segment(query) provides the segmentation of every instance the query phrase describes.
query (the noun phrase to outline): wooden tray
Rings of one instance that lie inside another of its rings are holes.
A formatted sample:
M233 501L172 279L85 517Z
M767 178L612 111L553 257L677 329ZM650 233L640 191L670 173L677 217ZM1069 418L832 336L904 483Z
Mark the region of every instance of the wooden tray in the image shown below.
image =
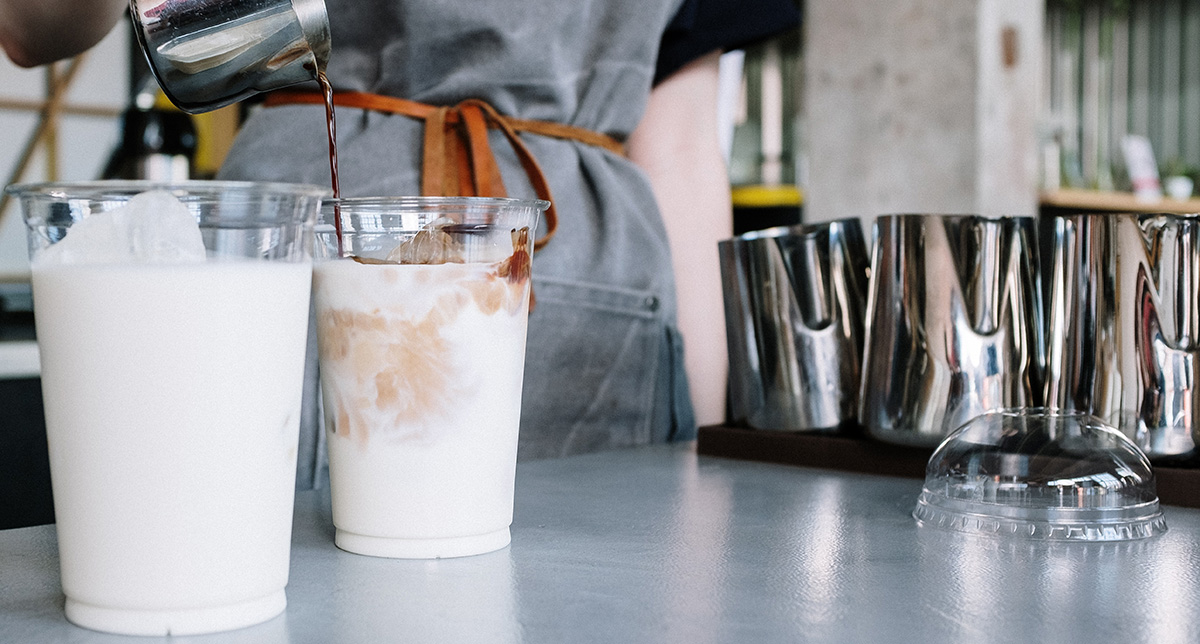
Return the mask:
M924 479L926 465L934 449L896 446L869 439L856 433L844 434L800 433L750 429L728 426L708 426L698 429L697 452L704 455L861 473L897 476ZM1167 464L1154 464L1160 503L1200 509L1200 463L1194 457Z

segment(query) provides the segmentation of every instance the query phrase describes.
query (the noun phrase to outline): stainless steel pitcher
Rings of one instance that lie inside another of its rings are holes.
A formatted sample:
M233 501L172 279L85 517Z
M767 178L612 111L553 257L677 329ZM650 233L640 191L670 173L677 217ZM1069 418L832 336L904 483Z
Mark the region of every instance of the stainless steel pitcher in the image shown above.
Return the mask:
M867 277L867 254L859 220L851 219L827 223L782 227L747 233L719 243L730 368L730 408L732 423L759 429L795 431L834 430L855 419Z
M914 214L881 216L876 220L861 391L860 420L873 437L892 443L934 447L957 426L985 412L1003 408L1040 406L1044 372L1042 298L1033 218Z
M1136 214L1063 215L1046 221L1044 238L1052 265L1050 276L1047 400L1051 405L1087 411L1121 430L1150 457L1170 457L1192 452L1200 430L1196 415L1200 412L1200 274L1200 215Z
M325 68L330 52L330 30L324 0L131 0L130 6L136 34L152 71L168 98L182 110L192 113L204 112L228 105L258 93L314 79Z

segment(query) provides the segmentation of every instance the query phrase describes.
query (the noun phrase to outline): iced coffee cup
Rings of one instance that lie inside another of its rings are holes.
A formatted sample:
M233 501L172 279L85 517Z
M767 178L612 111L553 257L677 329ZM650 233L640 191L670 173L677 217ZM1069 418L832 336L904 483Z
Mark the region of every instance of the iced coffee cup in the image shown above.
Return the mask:
M532 244L537 218L548 202L504 199L415 197L346 199L324 202L318 224L314 285L323 405L328 451L336 546L358 554L403 558L457 557L494 551L509 544L530 286Z
M16 185L7 190L21 201L30 241L33 295L66 617L77 625L101 631L138 635L193 634L229 630L265 621L284 611L311 274L312 225L324 190L295 185L207 182L161 185L138 182Z

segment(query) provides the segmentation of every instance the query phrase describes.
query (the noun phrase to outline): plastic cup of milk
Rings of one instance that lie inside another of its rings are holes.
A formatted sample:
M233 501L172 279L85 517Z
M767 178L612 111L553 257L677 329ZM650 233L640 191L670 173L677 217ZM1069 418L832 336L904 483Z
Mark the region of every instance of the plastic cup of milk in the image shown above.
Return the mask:
M285 610L296 461L311 282L312 225L325 189L297 185L209 182L163 185L139 182L16 185L6 189L21 202L30 242L32 285L66 618L77 625L100 631L137 635L195 634L229 630L266 621Z
M530 290L530 262L537 219L549 202L475 197L401 197L330 200L323 203L317 227L313 285L336 546L353 553L394 558L435 558L473 555L501 549L509 544Z

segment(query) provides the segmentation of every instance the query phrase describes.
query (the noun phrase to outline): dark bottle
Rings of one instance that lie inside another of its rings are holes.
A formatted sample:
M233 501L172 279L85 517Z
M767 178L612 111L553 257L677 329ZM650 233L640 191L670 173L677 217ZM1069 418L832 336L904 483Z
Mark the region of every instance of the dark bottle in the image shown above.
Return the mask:
M142 179L158 181L182 181L191 178L193 173L197 143L196 131L191 116L169 105L165 98L158 100L153 94L148 99L143 93L123 115L122 141L110 158L102 174L103 179Z

